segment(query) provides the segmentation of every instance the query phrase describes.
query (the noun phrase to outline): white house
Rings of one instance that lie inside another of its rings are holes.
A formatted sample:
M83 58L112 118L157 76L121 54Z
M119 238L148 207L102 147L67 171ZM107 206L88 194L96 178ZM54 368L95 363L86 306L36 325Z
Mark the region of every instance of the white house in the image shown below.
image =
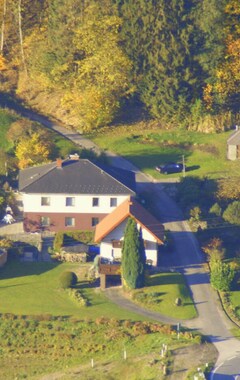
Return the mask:
M131 196L135 194L135 177L134 173L117 168L102 165L94 163L86 159L80 159L78 157L65 160L58 160L54 162L21 170L19 174L19 190L23 196L24 227L26 231L30 231L47 230L56 232L70 230L92 230L107 215L112 212L115 208Z
M135 219L138 228L142 230L142 235L144 242L146 257L153 265L157 265L158 257L158 247L163 244L164 236L164 227L159 221L137 202L133 197L129 197L107 216L96 226L95 235L95 242L100 244L100 256L112 260L121 258L121 252L124 236L124 232L129 216Z

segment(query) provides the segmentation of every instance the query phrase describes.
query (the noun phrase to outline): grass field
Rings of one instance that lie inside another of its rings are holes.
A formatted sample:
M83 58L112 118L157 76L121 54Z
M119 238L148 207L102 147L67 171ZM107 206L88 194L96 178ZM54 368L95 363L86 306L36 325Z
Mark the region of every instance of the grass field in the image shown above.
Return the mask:
M6 111L0 108L0 148L1 148L5 151L9 150L12 146L11 142L9 142L6 138L6 134L9 128L10 124L14 122L17 118L17 116L10 112L6 112Z
M74 302L70 298L66 292L60 289L59 282L59 278L61 273L66 270L72 270L78 272L79 265L67 263L58 265L49 263L25 263L9 262L4 268L0 269L0 313L13 313L19 315L51 314L55 316L59 315L63 316L77 316L95 318L98 316L108 316L114 318L126 318L141 319L141 317L112 305L110 301L105 297L103 293L97 292L90 288L85 286L86 282L83 282L84 292L85 297L89 299L91 307L81 308Z
M90 380L109 379L126 379L131 380L164 379L161 362L170 370L173 362L172 351L178 348L190 346L187 350L191 350L191 345L197 345L201 351L200 336L182 332L178 340L177 332L171 327L149 322L133 322L126 320L103 318L86 319L78 318L71 319L61 318L22 318L7 314L1 316L0 334L1 338L1 355L0 378L5 380L22 379L42 379L43 375L58 371L58 377L46 377L50 379L71 379L70 374L75 375L74 379ZM163 345L168 345L168 351L165 357L161 357L160 351ZM126 359L124 361L124 351Z
M111 303L105 296L103 292L89 286L87 282L84 278L80 278L79 287L82 291L85 297L89 302L90 306L81 308L71 300L66 292L60 289L59 282L59 278L61 273L66 270L72 270L79 274L79 264L75 264L65 263L60 265L48 263L27 263L9 262L5 267L0 270L0 309L2 313L11 313L23 315L50 314L56 316L60 315L75 316L94 318L98 316L107 316L113 318L121 318L142 319L144 318L119 308ZM182 319L186 319L195 317L196 313L187 288L181 275L176 273L169 273L156 275L149 277L149 286L140 291L135 291L148 294L152 302L148 304L142 299L142 304L165 315ZM183 303L181 307L175 307L175 299L179 297L182 299ZM86 269L81 273L86 273ZM154 299L153 294L156 295Z
M159 179L164 176L156 172L155 166L169 162L182 162L183 156L187 167L187 175L206 176L210 178L217 178L231 175L236 176L240 176L240 162L233 162L226 159L227 140L232 131L208 134L183 130L160 130L148 129L148 125L137 124L132 126L119 126L106 128L99 132L90 136L102 149L112 151L121 155L132 162L144 172L149 174ZM170 175L176 178L179 174Z
M5 267L0 269L0 303L1 321L0 328L1 346L0 350L1 356L0 378L6 380L19 379L38 379L45 374L58 371L63 379L89 379L117 379L142 380L159 378L163 380L162 364L166 364L169 371L174 363L171 351L184 346L190 353L192 344L198 345L200 351L203 347L200 344L201 338L183 330L178 340L177 334L174 328L149 321L145 318L116 306L105 297L103 292L98 291L87 284L84 274L87 270L87 264L82 265L66 263L62 264L44 263L21 263L9 261ZM165 275L151 277L149 289L167 293L160 303L165 306L165 311L173 311L176 317L176 307L168 304L168 295L171 303L172 297L181 296L185 303L189 301L192 314L194 310L181 278L177 274ZM79 274L79 281L77 285L89 302L89 306L83 307L78 306L59 285L59 275L66 270L72 270ZM167 344L169 348L169 354L162 359L159 353L163 344ZM126 350L127 360L123 359L123 351ZM94 359L94 368L90 363ZM188 305L184 315L187 316Z
M159 273L161 274L156 274L149 277L146 288L135 290L133 292L133 299L141 305L165 315L170 316L181 319L190 319L196 317L196 312L186 284L182 275L178 273ZM180 298L182 302L181 306L176 306L175 302L177 298Z

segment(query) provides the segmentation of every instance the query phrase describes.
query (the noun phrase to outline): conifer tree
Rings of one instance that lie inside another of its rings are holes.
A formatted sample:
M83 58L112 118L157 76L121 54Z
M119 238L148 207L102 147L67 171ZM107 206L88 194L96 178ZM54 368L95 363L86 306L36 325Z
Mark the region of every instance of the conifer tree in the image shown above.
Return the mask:
M131 289L140 288L144 286L144 279L146 258L145 253L141 231L138 230L136 223L133 218L129 218L125 229L124 238L124 242L122 252L122 273L123 283L126 287Z
M159 0L158 2L151 0L147 2L142 0L122 0L120 7L120 11L124 21L122 31L124 38L126 51L134 62L135 71L134 76L140 98L154 117L167 121L173 121L182 122L190 110L191 104L193 104L198 95L199 87L197 73L199 70L198 64L194 59L194 53L192 49L191 40L193 39L194 27L191 14L194 1L178 0Z

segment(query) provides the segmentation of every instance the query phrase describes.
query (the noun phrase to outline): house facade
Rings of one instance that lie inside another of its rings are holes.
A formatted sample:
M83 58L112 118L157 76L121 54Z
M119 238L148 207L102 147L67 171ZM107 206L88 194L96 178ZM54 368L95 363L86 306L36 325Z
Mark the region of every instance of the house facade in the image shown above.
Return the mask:
M95 235L95 242L100 244L100 256L112 261L121 259L121 255L125 228L129 217L132 217L136 222L138 229L141 229L142 235L144 242L146 258L148 262L155 266L158 264L158 255L159 245L162 245L164 240L164 226L132 197L130 197L117 207L112 213L107 216L96 226Z
M24 227L25 231L34 231L45 230L57 232L57 231L80 230L93 230L98 223L126 199L130 196L135 195L135 177L133 173L110 167L104 167L85 159L68 159L66 160L58 160L52 163L25 169L19 172L19 190L22 194L23 200Z
M231 135L227 141L227 158L230 160L236 160L240 159L240 128L239 130L237 126L235 132Z

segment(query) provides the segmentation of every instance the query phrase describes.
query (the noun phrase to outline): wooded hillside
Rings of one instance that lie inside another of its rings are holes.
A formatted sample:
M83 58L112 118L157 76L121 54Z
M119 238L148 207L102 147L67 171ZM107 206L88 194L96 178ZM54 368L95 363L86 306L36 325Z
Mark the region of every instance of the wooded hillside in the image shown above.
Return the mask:
M240 59L240 28L239 24L240 6L238 0L58 0L0 0L0 91L13 93L41 111L57 117L81 130L87 130L111 123L126 105L139 104L145 108L151 117L159 120L163 126L168 124L183 126L193 130L221 130L237 123L240 102L239 93Z

